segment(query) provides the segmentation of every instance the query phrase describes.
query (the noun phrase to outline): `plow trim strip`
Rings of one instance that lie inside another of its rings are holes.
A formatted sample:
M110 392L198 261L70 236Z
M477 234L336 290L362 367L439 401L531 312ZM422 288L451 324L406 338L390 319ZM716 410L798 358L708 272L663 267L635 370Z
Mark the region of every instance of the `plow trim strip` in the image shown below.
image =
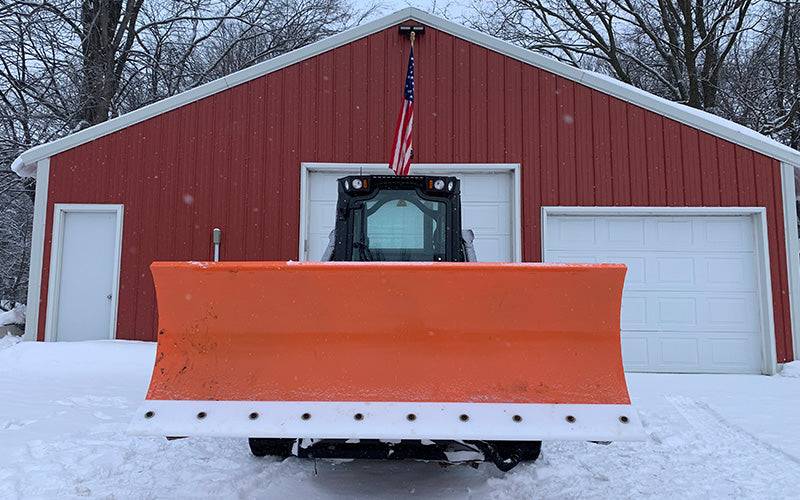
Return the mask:
M135 434L247 437L351 439L508 440L577 440L624 441L645 439L637 412L629 405L581 405L453 403L375 402L263 402L191 401L171 402L153 401L142 404L128 430Z

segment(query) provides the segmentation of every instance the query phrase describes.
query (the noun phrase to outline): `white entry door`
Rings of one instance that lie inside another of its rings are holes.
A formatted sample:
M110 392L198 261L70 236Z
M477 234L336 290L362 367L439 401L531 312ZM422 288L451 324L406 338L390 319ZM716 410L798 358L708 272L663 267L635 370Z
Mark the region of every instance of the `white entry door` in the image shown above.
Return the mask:
M54 227L46 336L47 340L70 341L113 339L115 335L121 241L122 205L56 205L54 213Z

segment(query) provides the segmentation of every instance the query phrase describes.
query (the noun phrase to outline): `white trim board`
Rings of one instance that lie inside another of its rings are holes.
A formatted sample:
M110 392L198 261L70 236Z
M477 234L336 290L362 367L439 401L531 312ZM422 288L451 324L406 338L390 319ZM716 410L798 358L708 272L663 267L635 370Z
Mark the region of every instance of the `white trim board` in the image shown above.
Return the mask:
M548 233L548 216L581 216L585 217L604 216L721 216L729 215L738 216L750 216L753 222L756 266L756 280L758 288L759 328L761 335L761 365L763 374L771 375L777 372L777 362L772 294L766 212L765 207L562 207L549 206L541 208L542 262L548 262L546 244Z
M800 310L800 258L800 235L798 235L798 223L796 210L795 173L795 168L785 162L781 167L781 175L784 221L784 226L787 266L788 288L790 306L793 352L793 359L797 361L800 356Z
M36 177L36 165L38 161L179 107L273 72L406 21L415 21L560 76L670 118L784 162L800 167L800 152L786 146L743 126L708 113L666 100L604 75L576 68L409 6L383 18L346 31L179 94L68 136L26 151L13 162L12 169L21 176Z
M53 222L53 235L51 245L51 253L49 274L47 310L44 337L45 341L56 341L55 325L57 325L58 303L58 293L60 289L61 267L64 237L63 233L64 221L67 213L83 212L106 213L113 213L116 218L116 231L115 238L113 279L109 326L109 339L114 340L116 336L119 285L120 281L124 206L120 204L64 204L58 203L54 205Z
M49 157L39 161L37 167L39 175L36 181L36 185L29 268L29 279L26 312L26 323L23 341L36 341L38 337L38 328L44 254L44 249L50 162Z
M514 199L510 200L513 219L512 224L512 256L514 262L521 262L522 258L521 185L521 177L520 164L411 164L410 175L455 175L459 172L470 173L487 173L510 172L512 176L512 195ZM307 259L306 253L308 236L310 192L309 177L311 172L339 173L343 175L369 174L376 174L393 175L387 164L314 163L305 162L301 164L300 181L300 210L298 259L302 261Z

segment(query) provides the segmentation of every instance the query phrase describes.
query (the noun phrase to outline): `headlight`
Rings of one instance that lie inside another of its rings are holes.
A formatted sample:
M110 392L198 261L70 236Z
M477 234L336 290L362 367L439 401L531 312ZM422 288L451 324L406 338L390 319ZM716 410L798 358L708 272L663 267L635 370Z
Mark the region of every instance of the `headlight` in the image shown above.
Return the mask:
M360 189L363 187L363 183L361 179L354 179L352 182L353 188L356 189Z
M444 180L440 179L437 179L434 183L434 188L438 190L442 190L444 188L445 184Z

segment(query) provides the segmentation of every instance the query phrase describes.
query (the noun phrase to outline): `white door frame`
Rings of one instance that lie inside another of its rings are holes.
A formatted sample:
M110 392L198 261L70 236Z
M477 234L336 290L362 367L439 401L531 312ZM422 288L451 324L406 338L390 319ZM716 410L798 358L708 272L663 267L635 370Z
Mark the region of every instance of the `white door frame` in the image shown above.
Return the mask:
M521 237L522 233L521 214L521 199L520 164L411 164L411 174L450 175L456 172L483 173L492 173L511 172L513 180L511 207L513 217L512 226L512 257L514 262L521 262L522 254ZM310 189L309 178L311 172L339 173L343 175L370 174L394 175L386 164L326 163L315 163L301 162L300 192L299 247L298 251L299 261L307 260L308 236L310 209Z
M769 254L769 244L767 230L766 208L762 207L564 207L550 206L541 209L542 244L542 262L549 262L545 243L548 236L548 217L561 215L572 216L719 216L727 215L748 216L753 220L756 267L756 279L759 313L759 324L761 335L761 357L762 373L769 375L776 374L777 362Z
M113 213L116 218L116 225L112 293L113 299L111 303L109 329L109 339L115 339L116 331L122 245L122 225L124 209L122 204L59 204L54 204L53 225L53 236L51 246L51 253L48 288L47 310L44 337L45 341L56 341L55 327L57 324L59 293L61 281L61 272L64 237L64 227L66 215L70 213Z

